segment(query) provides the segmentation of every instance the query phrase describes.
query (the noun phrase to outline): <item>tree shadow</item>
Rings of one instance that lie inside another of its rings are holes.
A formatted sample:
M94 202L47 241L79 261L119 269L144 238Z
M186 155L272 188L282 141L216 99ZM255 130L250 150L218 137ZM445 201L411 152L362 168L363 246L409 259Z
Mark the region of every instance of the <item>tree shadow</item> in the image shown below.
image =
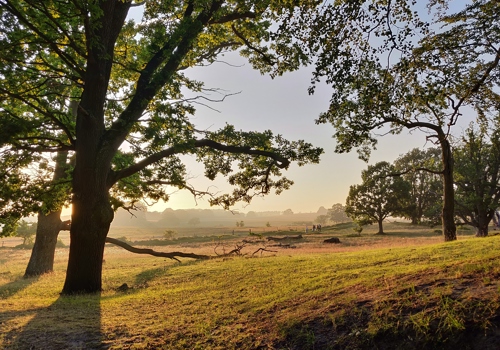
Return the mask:
M157 267L159 268L154 268L146 270L143 271L137 274L135 278L135 285L140 286L147 286L148 283L159 277L164 275L168 270L168 268L166 267Z
M32 284L38 281L39 277L24 278L20 277L10 282L5 283L7 284L0 285L0 299L5 299L15 294L16 294L30 286Z
M15 324L9 326L10 330L4 335L3 346L7 349L42 349L46 350L59 349L107 349L108 345L103 342L101 327L100 295L80 295L76 296L60 296L51 306L18 311L13 311L5 313L0 313L0 323L5 319L15 320Z

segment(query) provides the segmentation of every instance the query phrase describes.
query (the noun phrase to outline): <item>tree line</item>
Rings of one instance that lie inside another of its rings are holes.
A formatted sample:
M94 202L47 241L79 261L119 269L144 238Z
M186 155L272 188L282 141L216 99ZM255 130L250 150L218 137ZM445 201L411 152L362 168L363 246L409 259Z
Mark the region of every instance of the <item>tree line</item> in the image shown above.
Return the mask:
M362 171L362 184L350 186L345 209L346 214L360 226L378 223L378 234L383 234L383 220L390 216L407 218L414 224L426 223L435 226L441 221L443 202L443 176L440 170L440 150L436 148L420 149L416 148L396 159L392 164L388 162L379 162ZM476 236L487 237L489 222L496 220L495 214L500 205L500 138L498 129L490 130L470 126L453 146L452 153L455 164L453 174L455 213L455 224L470 225L476 229Z

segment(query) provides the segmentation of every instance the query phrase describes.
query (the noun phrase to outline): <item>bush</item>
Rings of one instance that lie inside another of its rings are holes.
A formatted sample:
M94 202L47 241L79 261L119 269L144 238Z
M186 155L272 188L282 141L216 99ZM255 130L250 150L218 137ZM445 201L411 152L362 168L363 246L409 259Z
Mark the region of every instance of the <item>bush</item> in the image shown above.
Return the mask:
M177 237L178 233L176 231L172 230L165 230L164 234L164 238L167 240L173 240Z

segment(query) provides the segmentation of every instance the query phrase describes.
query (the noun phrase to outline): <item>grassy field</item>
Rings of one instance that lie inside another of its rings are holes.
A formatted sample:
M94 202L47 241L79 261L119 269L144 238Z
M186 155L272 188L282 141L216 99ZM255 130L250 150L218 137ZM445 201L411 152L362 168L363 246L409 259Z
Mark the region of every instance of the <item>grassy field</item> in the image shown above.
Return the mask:
M496 349L500 348L500 237L474 238L472 230L460 230L458 241L444 244L438 232L424 227L413 227L404 223L386 224L387 235L374 235L375 227L366 228L358 237L347 224L327 228L322 234L306 234L301 241L289 241L290 246L272 247L263 239L243 232L234 234L198 229L196 238L172 240L167 246L155 246L156 250L171 251L175 250L211 254L229 250L244 239L255 241L244 246L241 257L219 257L208 261L185 261L178 263L160 258L134 255L114 246L106 246L103 276L104 290L100 295L60 297L68 249L57 249L55 273L34 279L23 279L22 275L29 256L29 251L4 247L0 249L0 349ZM153 233L131 231L112 232L114 237L124 236L138 244L156 239ZM296 235L299 231L261 232L265 236ZM324 244L323 239L338 236L342 244ZM254 254L261 246L271 250ZM120 288L125 282L129 288Z

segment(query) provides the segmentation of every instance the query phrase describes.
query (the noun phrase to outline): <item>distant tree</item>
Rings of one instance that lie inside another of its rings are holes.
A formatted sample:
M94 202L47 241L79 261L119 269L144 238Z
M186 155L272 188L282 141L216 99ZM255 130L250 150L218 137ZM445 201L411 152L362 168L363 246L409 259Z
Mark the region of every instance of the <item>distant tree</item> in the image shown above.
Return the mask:
M240 227L240 222L238 221L236 221L236 227Z
M34 242L34 237L36 233L37 228L37 224L30 223L24 220L21 220L18 224L18 225L15 231L16 236L19 237L23 238L23 246L31 246Z
M433 223L440 218L440 215L438 206L442 206L442 181L439 173L441 168L441 151L437 148L432 148L424 149L415 148L400 157L394 162L396 173L402 173L402 178L411 184L411 186L409 206L405 206L405 211L401 214L411 220L412 224L420 224L424 218Z
M239 227L244 227L245 225L243 220L242 219L239 223Z
M254 211L249 211L246 215L247 218L254 218L258 216L256 212Z
M454 175L456 187L456 214L463 222L476 228L477 236L484 237L488 235L488 226L494 214L500 203L500 130L496 129L488 135L486 128L475 129L472 125L466 131L462 138L462 142L460 146L454 149L454 155L456 162Z
M383 222L388 216L400 214L403 206L408 201L410 189L410 184L399 177L390 176L395 171L393 166L387 162L380 162L370 166L362 172L362 184L350 186L349 194L346 201L346 206L345 210L348 216L361 225L371 224L375 222L378 223L378 234L383 234Z
M169 230L165 230L164 234L164 238L167 240L172 240L177 237L178 233L176 231L168 229Z
M271 227L271 225L269 221L266 223L266 227Z
M287 209L281 214L286 215L292 215L294 214L292 210L293 209Z
M158 221L158 225L169 227L176 226L181 224L181 219L179 218L174 210L170 208L166 208L161 214L161 219Z
M327 215L320 215L316 217L315 222L320 223L318 224L324 225L328 222L329 218L329 216Z
M345 211L345 205L344 207L341 203L337 203L332 206L332 208L328 209L327 215L329 216L329 220L336 223L340 223L344 222L349 221L351 220Z
M192 226L196 226L200 224L201 222L199 218L196 217L191 219L188 222L188 224Z
M317 210L317 214L320 215L327 215L328 210L323 206L322 206Z

